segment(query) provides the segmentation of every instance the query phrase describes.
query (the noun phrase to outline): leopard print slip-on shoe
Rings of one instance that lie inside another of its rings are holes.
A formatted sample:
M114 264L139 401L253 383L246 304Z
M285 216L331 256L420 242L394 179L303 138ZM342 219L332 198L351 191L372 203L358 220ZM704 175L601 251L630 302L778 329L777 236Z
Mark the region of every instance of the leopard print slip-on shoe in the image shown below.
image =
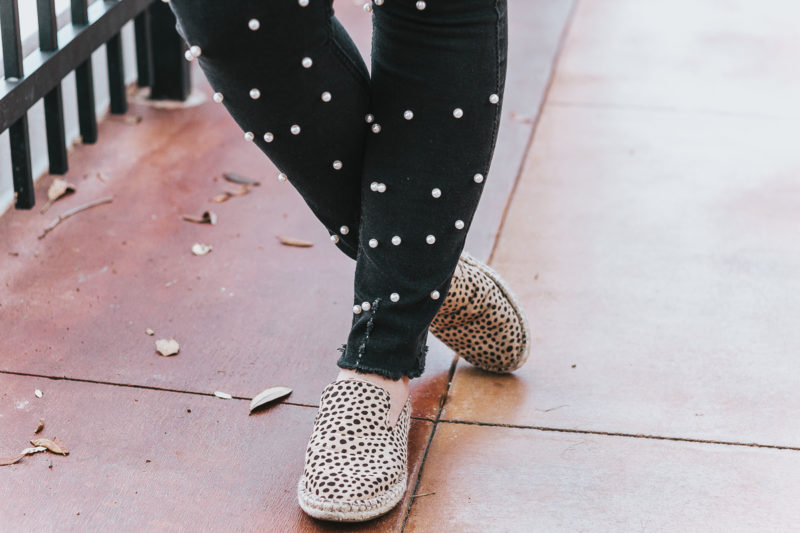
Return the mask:
M441 308L430 326L431 333L468 362L484 370L499 373L510 373L522 366L529 356L531 335L527 319L518 302L499 274L467 253L462 253L452 280L451 286Z
M354 377L330 383L322 392L318 411L307 448L303 473L298 484L298 500L302 509L311 516L319 519L348 522L366 521L386 513L401 501L407 486L407 454L411 407L409 396L396 424L392 425L388 418L390 407L389 393L377 385Z

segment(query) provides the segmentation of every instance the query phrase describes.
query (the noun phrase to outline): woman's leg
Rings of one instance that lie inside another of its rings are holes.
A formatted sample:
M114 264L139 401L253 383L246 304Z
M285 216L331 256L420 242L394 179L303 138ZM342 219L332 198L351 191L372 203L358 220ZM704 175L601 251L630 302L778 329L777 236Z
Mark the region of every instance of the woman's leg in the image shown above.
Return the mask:
M281 171L280 179L288 179L328 230L340 249L353 259L357 254L360 188L366 127L364 120L369 102L369 74L358 51L345 31L333 15L332 0L239 0L232 2L217 0L171 0L170 5L177 18L176 28L192 49L215 94L245 133L245 138L255 143Z
M361 214L356 272L353 325L339 367L378 374L390 379L419 376L423 372L428 328L447 294L453 274L484 185L495 143L505 79L507 26L505 0L386 0L374 6L374 25L370 114L374 117L367 140L361 186Z

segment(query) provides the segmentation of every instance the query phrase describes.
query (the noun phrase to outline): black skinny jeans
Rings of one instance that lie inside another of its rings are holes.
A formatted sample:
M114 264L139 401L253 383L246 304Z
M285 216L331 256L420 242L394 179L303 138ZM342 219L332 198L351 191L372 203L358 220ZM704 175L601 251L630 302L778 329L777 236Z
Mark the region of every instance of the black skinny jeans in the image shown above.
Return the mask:
M351 39L333 15L332 0L170 0L180 34L186 39L216 95L244 132L245 140L254 142L280 170L279 180L289 179L344 253L356 260L352 327L337 366L395 378L420 376L424 368L428 328L446 296L488 173L499 123L506 68L507 25L506 0L375 0L373 7L373 39L371 76Z

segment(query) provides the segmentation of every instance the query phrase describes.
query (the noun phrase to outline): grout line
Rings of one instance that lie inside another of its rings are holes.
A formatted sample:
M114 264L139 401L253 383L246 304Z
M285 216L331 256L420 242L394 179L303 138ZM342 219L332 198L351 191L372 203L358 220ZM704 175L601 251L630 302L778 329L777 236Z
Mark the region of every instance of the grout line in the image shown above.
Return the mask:
M546 86L539 104L538 109L515 176L513 184L505 203L497 230L495 239L488 257L486 263L491 264L498 246L512 202L517 190L537 132L545 108L549 103L549 97L567 37L570 32L580 0L575 0L567 16L555 50Z
M416 492L419 486L426 459L436 432L437 427L446 403L459 358L454 356L449 371L447 384L435 419L433 422L433 426L421 460L416 479L411 489L409 501L400 529L400 533L404 533L415 499L413 496Z
M641 439L658 440L732 446L762 448L784 450L800 451L800 447L792 446L751 443L682 437L675 437L645 434L638 434L619 432L548 427L544 426L535 426L511 424L493 423L458 420L454 419L452 420L441 420L437 422L455 424L518 429L526 429L547 432L556 432L595 435Z
M129 384L82 378L73 378L65 376L61 377L30 373L0 370L0 374L14 375L64 381L123 387L164 392L169 392L181 394L215 397L213 393L193 391L143 385ZM275 403L275 405L286 405L318 409L318 405L304 403L302 402L283 401ZM411 419L415 420L435 423L437 420L423 416L412 416ZM252 398L237 396L232 396L232 399L239 400L250 401Z

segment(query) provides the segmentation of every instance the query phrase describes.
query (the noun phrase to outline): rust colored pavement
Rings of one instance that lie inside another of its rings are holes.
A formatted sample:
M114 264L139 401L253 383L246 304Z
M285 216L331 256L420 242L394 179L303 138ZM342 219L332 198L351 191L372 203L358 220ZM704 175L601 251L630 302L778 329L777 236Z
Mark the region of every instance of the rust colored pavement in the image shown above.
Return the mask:
M100 142L73 150L68 177L79 189L45 213L10 211L0 218L0 457L25 448L40 418L45 419L44 437L58 437L71 448L68 457L38 454L0 469L0 531L416 531L420 532L655 531L790 531L800 519L800 427L794 422L799 411L800 224L797 139L800 7L787 0L744 3L731 0L513 0L509 80L497 155L467 248L502 272L527 307L534 331L534 352L528 365L513 376L493 376L470 369L433 340L425 376L414 382L409 488L403 505L379 520L351 527L307 519L295 502L295 488L320 391L336 375L335 360L349 324L353 264L335 249L292 188L275 180L276 170L210 97L209 87L195 69L195 88L207 100L197 106L165 111L134 103L129 113L144 118L136 125L109 119L100 126ZM363 50L369 45L369 21L355 2L338 0L337 10ZM234 187L220 177L227 170L261 180L249 194L217 204L208 199ZM249 398L275 384L294 389L286 401L248 417ZM109 194L115 199L69 219L41 240L36 237L54 215ZM154 353L154 338L177 338L182 351L169 359ZM179 218L211 209L220 217L216 226L191 224ZM312 241L311 249L281 246L277 235ZM189 250L196 241L213 245L212 253L197 258ZM51 176L38 182L37 207L43 206ZM230 401L214 397L215 390L232 394Z

